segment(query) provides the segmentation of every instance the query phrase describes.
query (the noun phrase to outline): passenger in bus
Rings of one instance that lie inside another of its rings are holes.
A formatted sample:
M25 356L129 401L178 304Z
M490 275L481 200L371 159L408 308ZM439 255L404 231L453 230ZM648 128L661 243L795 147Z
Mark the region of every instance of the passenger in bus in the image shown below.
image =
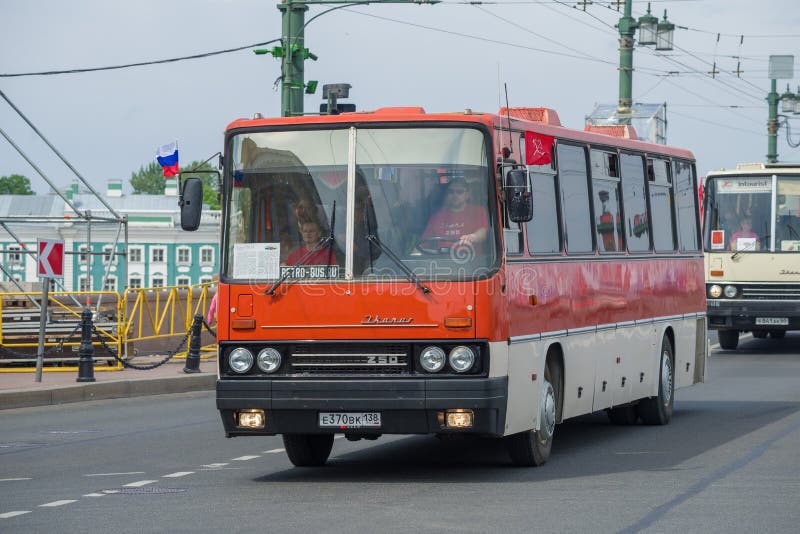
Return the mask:
M485 208L474 204L470 204L470 191L467 182L459 177L449 181L446 192L443 206L431 216L419 242L424 245L431 242L436 241L434 248L451 247L457 245L466 245L473 246L477 250L486 239L488 232L488 215ZM418 247L422 250L431 248L427 246Z
M219 274L215 273L212 277L212 281L215 286L215 292L211 300L206 319L206 324L209 326L216 323L217 317L218 300L219 290L218 284L219 278Z
M740 229L732 234L730 242L730 250L758 250L760 247L760 242L757 234L752 231L752 219L748 216L744 216L741 220Z
M323 244L324 235L321 224L315 219L307 219L298 221L298 227L303 243L289 253L286 263L288 265L295 265L308 254L311 253L303 262L304 265L339 265L336 257L335 248L332 243Z

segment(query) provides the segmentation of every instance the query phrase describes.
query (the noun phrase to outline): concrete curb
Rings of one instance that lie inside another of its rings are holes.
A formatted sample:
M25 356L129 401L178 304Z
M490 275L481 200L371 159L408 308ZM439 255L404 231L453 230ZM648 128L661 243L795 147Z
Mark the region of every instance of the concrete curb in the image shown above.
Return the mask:
M40 389L15 389L0 391L0 410L27 407L54 405L94 400L109 399L211 390L216 387L217 375L210 374L192 374L183 376L130 380L131 379L86 383L74 385L45 387Z

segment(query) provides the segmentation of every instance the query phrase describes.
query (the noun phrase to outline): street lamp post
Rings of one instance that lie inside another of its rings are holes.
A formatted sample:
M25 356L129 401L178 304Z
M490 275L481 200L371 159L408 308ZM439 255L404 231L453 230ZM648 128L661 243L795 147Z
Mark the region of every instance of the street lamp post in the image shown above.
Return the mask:
M277 5L282 17L282 32L281 45L268 50L255 50L256 54L270 54L282 61L280 82L281 88L281 116L290 116L303 115L303 93L313 93L317 86L316 82L304 83L304 60L309 59L316 60L317 56L304 47L304 28L314 19L330 11L350 6L374 3L398 3L437 4L442 0L283 0ZM316 15L305 23L305 13L311 5L321 5L332 4L337 6Z
M793 67L794 57L790 55L772 55L769 59L769 76L771 80L771 89L767 96L768 108L768 152L766 156L768 164L778 162L777 143L777 136L779 127L778 116L778 103L782 101L782 111L797 112L796 102L800 101L800 96L791 93L787 84L787 92L778 95L777 88L777 79L791 79L793 75Z
M666 10L664 14L664 20L659 22L657 18L651 15L650 4L648 4L647 14L637 20L632 17L632 0L624 0L624 12L617 25L620 34L619 95L617 114L619 124L630 124L632 103L632 84L634 37L636 30L639 29L639 45L656 45L656 50L672 50L674 27L667 19Z

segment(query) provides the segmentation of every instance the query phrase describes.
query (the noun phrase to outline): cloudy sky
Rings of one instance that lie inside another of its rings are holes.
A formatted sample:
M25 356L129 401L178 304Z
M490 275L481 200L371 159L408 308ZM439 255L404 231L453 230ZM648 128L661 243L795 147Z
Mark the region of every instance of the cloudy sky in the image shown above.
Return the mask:
M131 173L153 161L157 145L178 140L182 162L205 159L221 149L224 129L234 118L280 115L280 94L273 85L280 73L278 60L246 50L173 63L78 74L7 76L13 74L111 66L181 57L247 46L280 38L281 22L276 0L138 0L134 2L35 0L2 0L0 31L0 89L94 187L104 190L107 179L122 179L128 192ZM476 5L448 0L436 5L371 5L338 9L311 21L306 28L306 44L320 59L306 62L306 80L320 80L320 91L305 99L306 112L318 109L323 83L352 83L351 99L361 111L386 106L422 106L428 111L498 111L505 83L510 105L554 107L565 126L582 129L585 117L597 103L616 103L618 96L618 13L609 1L596 1L584 11L573 2L550 0L500 0ZM652 0L653 10L660 18L665 10L677 26L673 53L637 47L634 56L633 100L668 105L668 143L693 150L701 174L741 162L763 161L767 150L768 59L770 55L796 55L795 79L778 81L782 93L788 81L795 92L800 82L800 11L797 0ZM75 178L4 99L0 99L0 127L53 182L64 188ZM0 136L0 175L28 175L36 192L47 192L47 184L4 137ZM781 161L800 161L800 149L788 146L785 127L779 131L778 150ZM789 120L795 144L800 143L800 114ZM648 2L633 0L634 17L644 14ZM306 15L307 20L332 6L311 6ZM715 63L719 74L709 75Z

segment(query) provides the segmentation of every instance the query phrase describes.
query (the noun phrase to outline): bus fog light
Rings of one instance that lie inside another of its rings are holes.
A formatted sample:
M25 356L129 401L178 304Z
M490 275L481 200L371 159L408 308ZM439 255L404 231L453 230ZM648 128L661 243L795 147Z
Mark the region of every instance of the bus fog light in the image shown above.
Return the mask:
M718 285L711 285L708 290L708 296L711 298L715 298L715 299L720 297L722 293L722 287Z
M432 373L438 372L444 367L446 359L445 353L441 348L434 346L431 346L424 348L419 357L420 364L425 371Z
M450 351L449 358L450 367L457 372L462 373L470 370L473 366L476 359L474 351L468 347L464 346L457 346Z
M259 409L246 409L238 412L237 417L237 422L238 426L244 428L263 429L265 425L265 415L263 410Z
M446 410L446 426L449 428L469 428L473 426L474 414L472 410L462 409Z
M280 367L282 358L280 352L274 348L268 347L260 351L257 358L257 364L260 370L266 373L273 373Z
M736 297L737 293L737 289L736 286L728 285L726 285L724 289L724 295L728 298L732 298Z
M248 349L241 347L237 347L228 355L228 362L231 369L235 372L240 374L245 373L251 369L254 361L252 353Z

